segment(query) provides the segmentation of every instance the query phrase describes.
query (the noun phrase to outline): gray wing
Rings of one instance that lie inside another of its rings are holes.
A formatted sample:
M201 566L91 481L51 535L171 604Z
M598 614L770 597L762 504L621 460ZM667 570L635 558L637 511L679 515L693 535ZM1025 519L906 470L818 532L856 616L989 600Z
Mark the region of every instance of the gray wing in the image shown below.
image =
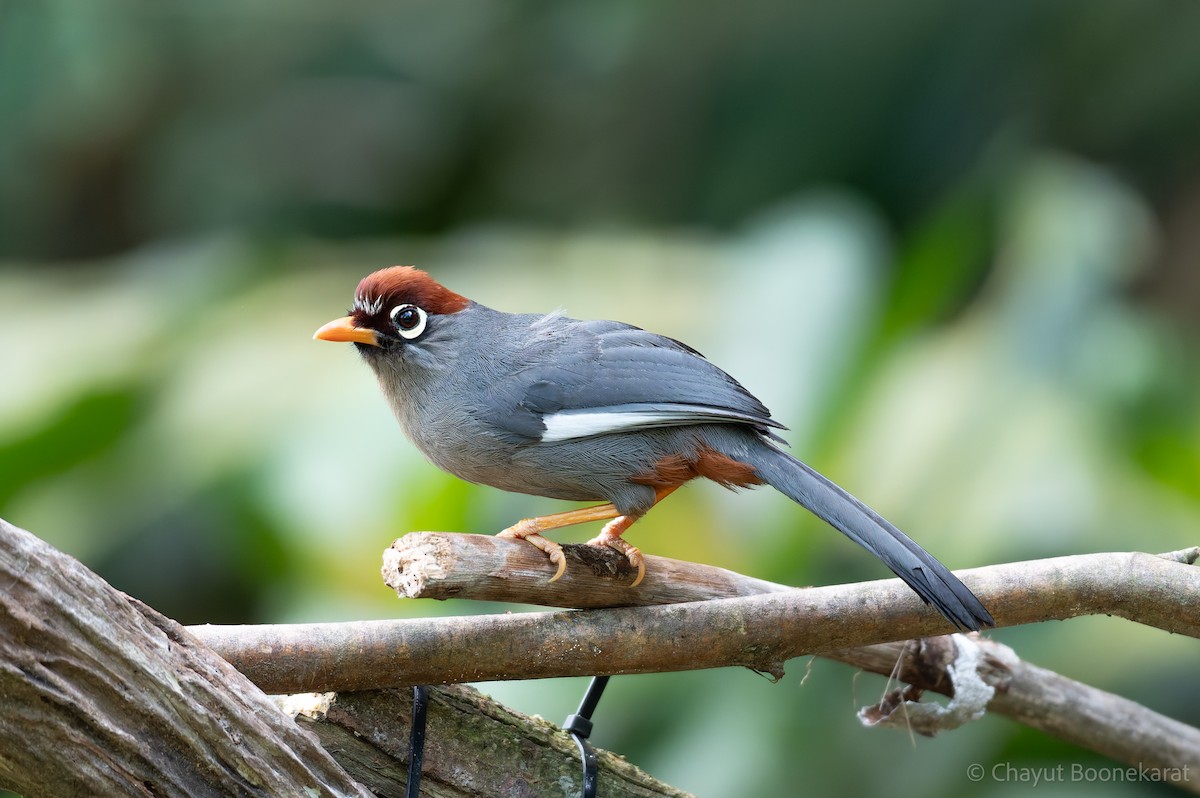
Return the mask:
M771 418L768 409L736 380L684 343L622 323L607 321L581 321L560 317L548 317L534 322L532 340L518 352L519 367L492 387L485 408L490 424L522 439L551 442L632 430L704 423L744 423L771 437L770 428L784 428Z

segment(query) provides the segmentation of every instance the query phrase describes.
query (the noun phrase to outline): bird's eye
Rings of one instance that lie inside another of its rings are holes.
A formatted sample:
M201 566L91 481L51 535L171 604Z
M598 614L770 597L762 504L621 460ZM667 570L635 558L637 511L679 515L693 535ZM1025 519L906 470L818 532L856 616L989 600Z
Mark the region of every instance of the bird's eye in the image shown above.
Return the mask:
M391 312L391 318L399 335L406 339L415 339L424 332L427 322L427 314L423 309L411 304L403 304L394 308Z

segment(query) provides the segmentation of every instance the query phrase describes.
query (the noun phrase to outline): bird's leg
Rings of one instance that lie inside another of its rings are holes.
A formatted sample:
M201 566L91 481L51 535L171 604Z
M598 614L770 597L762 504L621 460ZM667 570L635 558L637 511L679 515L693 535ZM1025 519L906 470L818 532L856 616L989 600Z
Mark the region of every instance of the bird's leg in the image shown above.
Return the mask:
M524 519L498 533L498 537L526 541L547 554L556 571L549 581L556 581L565 573L566 559L561 545L543 536L542 532L582 523L604 520L609 520L599 535L587 543L612 548L624 554L637 570L637 576L630 587L640 584L645 574L645 562L639 549L621 538L622 533L649 510L636 515L621 515L612 503L599 505L538 517ZM652 507L676 489L677 485L657 488Z
M607 503L600 505L543 516L524 519L498 533L498 537L527 541L547 554L551 562L557 569L555 574L549 581L557 581L566 570L566 561L561 545L543 536L542 532L587 522L620 518L619 513L613 504Z
M648 512L648 508L640 514L621 515L614 518L605 525L598 536L589 541L588 544L611 548L625 555L631 565L637 569L637 576L629 587L636 587L644 579L646 567L643 555L637 547L620 537L630 526ZM677 485L657 488L654 504L656 504L680 486Z

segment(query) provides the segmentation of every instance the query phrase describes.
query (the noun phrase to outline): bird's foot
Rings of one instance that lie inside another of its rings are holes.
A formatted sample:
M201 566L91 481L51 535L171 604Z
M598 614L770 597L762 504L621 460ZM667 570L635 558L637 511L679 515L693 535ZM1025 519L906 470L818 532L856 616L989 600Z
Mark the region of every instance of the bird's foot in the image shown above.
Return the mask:
M557 543L542 536L542 532L567 526L601 520L615 519L619 514L613 505L609 503L550 515L524 519L497 534L501 537L527 541L547 554L552 564L556 565L556 572L550 581L556 581L566 572L566 559L562 547Z
M588 542L588 545L592 545L610 548L624 554L629 562L637 571L636 577L629 587L635 587L643 581L646 571L645 560L640 550L635 546L622 538L621 535L638 517L620 516L607 523L599 535Z
M551 564L556 566L556 571L549 581L554 583L566 572L566 558L561 545L541 535L541 526L537 523L537 519L524 519L498 533L496 537L526 541L544 552L549 558Z

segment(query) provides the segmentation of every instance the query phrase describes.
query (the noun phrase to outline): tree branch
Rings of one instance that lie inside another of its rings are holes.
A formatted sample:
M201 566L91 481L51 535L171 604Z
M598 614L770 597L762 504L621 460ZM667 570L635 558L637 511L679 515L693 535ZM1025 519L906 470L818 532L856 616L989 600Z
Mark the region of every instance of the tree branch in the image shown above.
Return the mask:
M489 535L414 532L401 537L383 552L382 579L403 598L466 599L582 609L670 604L789 591L795 589L720 568L649 555L644 581L634 589L628 586L637 575L624 556L612 550L588 545L564 544L568 568L558 581L548 582L552 570L545 555L529 544Z
M628 587L635 574L624 556L610 549L580 544L564 544L568 567L560 581L547 582L552 570L545 555L528 544L496 536L450 533L414 532L397 539L383 554L382 579L403 598L462 599L524 603L577 609L659 605L795 591L800 589L742 575L719 567L649 555L644 581L635 588ZM1198 569L1174 569L1146 559L1190 566L1200 558L1200 546L1159 555L1136 553L1101 553L1005 564L955 572L980 594L989 590L997 594L992 601L1007 619L1000 627L1091 614L1112 614L1174 632L1200 638L1200 617L1182 618L1171 596L1147 595L1145 591L1164 579L1163 588L1193 599L1200 576ZM831 588L848 591L898 585L898 579ZM1059 600L1048 593L1069 590L1072 600ZM910 594L908 605L919 606L918 600Z
M161 796L231 795L240 796L305 795L368 796L317 743L245 678L176 623L112 588L84 565L0 519L0 694L5 697L0 719L0 783L29 797L66 795Z
M985 709L1123 763L1157 772L1161 780L1173 782L1200 793L1200 730L1165 716L1139 704L1021 660L1010 647L971 634L969 644L981 648L976 674L993 691ZM945 695L955 694L947 673L962 661L951 635L913 641L898 642L832 652L823 656ZM880 712L896 712L904 690L897 690L874 709Z
M573 612L551 612L327 624L228 627L208 625L190 629L268 692L340 691L398 686L589 675L657 672L740 665L780 676L784 661L798 656L946 633L949 626L897 580L800 589L711 601ZM1193 637L1200 637L1200 570L1146 553L1082 555L992 566L959 573L1004 627L1096 613L1114 615ZM570 586L530 581L523 599L530 604L544 601L539 592L552 592L556 604L565 602L563 591L579 591L580 602L589 601L584 584L594 577L569 568ZM650 557L646 585L629 591L632 600L648 600L658 589L652 576L664 558ZM506 552L492 564L490 580L503 579L502 564L522 554ZM533 547L498 539L496 550Z
M545 558L528 546L494 537L416 533L398 540L385 554L384 579L403 595L593 606L600 594L629 605L730 596L756 596L671 607L437 619L438 632L417 621L249 629L242 631L207 628L202 634L257 678L290 679L271 664L301 661L307 678L357 680L348 651L357 659L374 636L397 656L386 676L369 653L364 666L372 678L422 682L649 671L740 664L780 673L782 659L809 651L899 679L919 688L955 695L949 674L963 663L954 637L865 645L870 635L915 636L944 625L896 580L831 588L793 589L706 566L651 557L645 582L634 590L624 586L631 574L623 557L586 546L567 546L568 572L560 582L547 583ZM1200 546L1157 557L1138 553L1086 555L990 567L961 574L1004 625L1098 613L1112 614L1200 637L1200 571L1189 567L1200 555ZM985 708L1131 765L1157 769L1163 778L1200 790L1191 774L1200 773L1200 731L1127 700L1021 661L1008 647L970 635L981 653L969 666L989 690ZM878 717L896 709L905 694L872 711ZM830 642L833 638L856 641L844 649ZM254 649L266 654L255 663Z
M785 592L794 589L709 566L651 557L646 578L638 588L628 589L621 580L632 571L621 555L589 546L566 546L570 569L559 584L546 585L544 556L507 540L487 536L414 533L399 539L384 553L383 579L403 597L461 598L592 607L598 594L631 605ZM974 636L972 644L983 649L977 675L994 690L986 709L1114 759L1167 773L1200 772L1200 731L1120 697L1022 661L1008 646ZM1081 572L1124 583L1120 590L1106 589L1105 607L1124 606L1125 616L1159 625L1164 604L1171 615L1180 612L1176 595L1193 591L1197 569L1169 568L1170 563L1190 565L1200 558L1200 546L1147 559L1148 555L1091 555L1017 565L1026 586L1045 579L1061 591L1060 576L1066 574L1073 593L1098 594L1076 577ZM952 638L944 636L826 652L823 656L952 697L955 693L947 673L960 657ZM1089 608L1064 595L1064 606L1076 605L1082 615ZM1145 595L1157 597L1153 611L1146 614ZM1148 574L1126 568L1131 561L1146 566ZM898 690L890 699L892 712L903 698ZM1170 573L1177 583L1160 579L1163 573ZM1127 595L1132 591L1139 593L1131 605Z
M418 533L399 538L384 554L383 579L403 597L462 598L533 603L552 602L556 606L592 606L599 596L630 605L785 592L793 588L698 564L652 558L644 584L632 590L622 585L632 570L623 556L591 546L566 546L571 570L555 585L546 585L544 557L506 540L485 536ZM977 674L993 691L986 709L1122 762L1158 770L1167 776L1200 772L1200 731L1120 697L1022 661L1008 646L974 636L971 644L982 649ZM944 636L828 652L824 656L952 697L955 693L948 674L960 657L954 639ZM1158 556L1169 563L1192 564L1200 557L1200 546ZM905 690L896 690L886 701L893 713L904 699ZM1076 564L1094 568L1094 560Z
M295 722L240 674L181 627L117 591L73 559L0 520L0 693L5 699L0 718L0 786L16 789L26 796L97 795L113 796L284 795L366 796L365 784L384 796L405 794L411 693L385 690L288 698L294 712L301 697L310 700ZM470 688L457 686L432 689L422 795L439 798L486 794L513 798L562 793L583 780L577 750L568 736L550 723L513 712ZM601 793L616 798L686 798L686 794L657 781L613 754L599 750Z
M533 795L578 795L582 787L582 767L575 743L556 725L514 712L467 686L431 687L421 793L427 798L491 796L498 798L529 798ZM411 690L381 690L350 693L292 696L282 700L286 709L296 713L299 723L312 731L350 774L380 795L403 795L406 784L412 698ZM687 798L687 794L657 781L615 754L597 749L600 795L610 798Z

